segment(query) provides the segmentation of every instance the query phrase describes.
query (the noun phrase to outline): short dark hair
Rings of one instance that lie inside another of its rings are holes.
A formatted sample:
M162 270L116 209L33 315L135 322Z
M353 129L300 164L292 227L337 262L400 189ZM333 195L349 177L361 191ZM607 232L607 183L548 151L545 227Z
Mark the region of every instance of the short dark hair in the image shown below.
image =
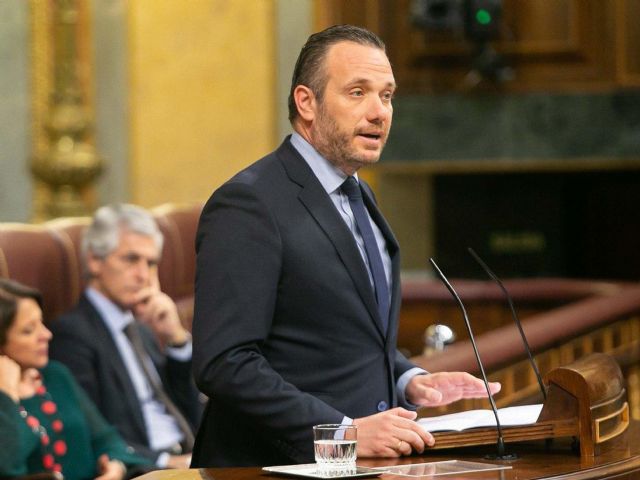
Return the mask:
M377 35L363 28L351 25L335 25L320 32L311 35L301 50L294 68L288 101L289 117L291 123L299 115L294 98L294 90L299 85L304 85L311 89L320 103L328 80L325 70L324 63L328 51L331 46L339 42L348 41L377 48L385 51L385 44Z
M24 285L14 280L4 278L0 278L0 347L4 346L7 340L7 332L13 324L15 320L19 300L25 298L30 298L36 301L42 309L42 297L40 292L33 288Z

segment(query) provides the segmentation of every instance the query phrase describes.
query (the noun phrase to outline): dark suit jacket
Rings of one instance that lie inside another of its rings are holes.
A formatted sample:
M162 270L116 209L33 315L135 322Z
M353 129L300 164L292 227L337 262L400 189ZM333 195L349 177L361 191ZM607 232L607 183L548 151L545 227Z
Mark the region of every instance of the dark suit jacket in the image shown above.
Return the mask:
M197 236L197 265L194 322L194 368L197 385L210 399L197 436L192 467L283 464L313 461L312 425L341 422L345 415L356 419L397 405L395 386L398 376L414 366L396 350L397 322L400 299L398 245L386 222L376 207L370 190L363 184L366 205L384 234L392 262L393 282L389 333L384 335L368 273L353 236L313 172L287 139L278 149L235 176L214 193L203 210Z
M50 357L63 363L67 366L107 420L116 427L124 439L137 453L151 459L154 463L160 453L150 450L141 407L131 380L111 334L99 313L84 294L76 307L53 322L50 327L53 337L50 347ZM138 324L145 347L156 367L166 390L188 421L197 429L201 410L198 398L198 392L191 374L191 361L183 362L168 357L159 348L150 330L142 325Z

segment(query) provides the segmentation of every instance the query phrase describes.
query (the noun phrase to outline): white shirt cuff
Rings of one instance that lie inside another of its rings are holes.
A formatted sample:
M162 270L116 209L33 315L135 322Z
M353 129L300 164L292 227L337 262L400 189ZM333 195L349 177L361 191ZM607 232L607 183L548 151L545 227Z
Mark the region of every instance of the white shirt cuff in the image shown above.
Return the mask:
M415 367L408 370L403 374L399 378L396 385L396 389L398 400L399 405L412 410L415 410L419 407L407 401L406 396L406 388L411 379L417 375L423 375L429 373L425 370L419 367Z
M166 465L167 467L170 456L171 455L167 452L162 452L158 457L156 461L156 466L159 468L166 468Z
M167 346L166 351L167 355L176 360L185 362L191 360L192 356L192 352L193 346L191 341L188 341L186 344L180 347L173 347Z

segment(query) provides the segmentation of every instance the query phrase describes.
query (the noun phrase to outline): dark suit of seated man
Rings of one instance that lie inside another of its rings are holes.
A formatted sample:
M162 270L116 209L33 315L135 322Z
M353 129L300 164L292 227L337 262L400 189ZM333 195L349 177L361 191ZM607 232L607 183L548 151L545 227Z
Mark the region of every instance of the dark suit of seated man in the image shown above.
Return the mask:
M84 265L89 278L88 287L73 310L63 315L52 324L51 357L66 364L109 422L115 426L132 449L155 462L158 467L188 467L193 443L193 431L198 425L201 410L197 390L191 376L191 338L180 322L175 304L159 287L157 268L162 249L163 238L153 217L144 209L131 205L115 205L99 208L83 238L82 249Z

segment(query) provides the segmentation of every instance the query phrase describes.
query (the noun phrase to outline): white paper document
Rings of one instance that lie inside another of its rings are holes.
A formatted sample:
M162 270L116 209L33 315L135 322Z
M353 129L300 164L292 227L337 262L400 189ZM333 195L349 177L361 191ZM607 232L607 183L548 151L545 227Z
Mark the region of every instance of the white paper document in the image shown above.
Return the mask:
M451 430L460 431L472 428L483 427L496 426L496 422L494 414L492 410L470 410L462 412L433 417L425 417L417 420L418 424L426 430L430 432ZM498 415L501 427L510 426L516 426L532 424L536 422L542 409L543 404L536 404L498 409Z

